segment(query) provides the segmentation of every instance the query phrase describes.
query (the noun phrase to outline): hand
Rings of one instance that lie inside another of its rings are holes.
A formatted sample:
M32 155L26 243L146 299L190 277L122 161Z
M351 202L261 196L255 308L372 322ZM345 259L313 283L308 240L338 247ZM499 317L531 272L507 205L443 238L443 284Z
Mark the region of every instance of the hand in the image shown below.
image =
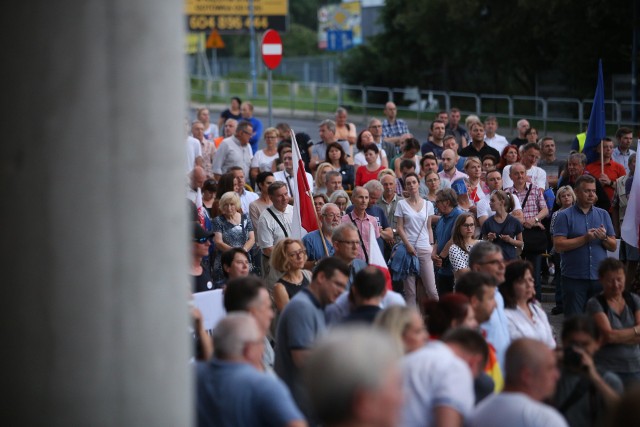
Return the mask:
M489 232L487 235L487 239L491 241L493 241L495 240L497 236L496 233L492 232Z
M543 222L539 222L535 225L537 226L543 230L545 230L545 228L543 224L541 223Z
M604 186L608 186L611 185L611 181L612 182L606 174L602 174L598 179L600 183Z
M512 245L515 243L515 240L513 239L508 235L499 235L500 239L505 242Z
M592 357L583 349L577 346L572 346L573 350L581 356L581 361L582 365L586 370L592 380L598 376L599 376Z
M594 233L596 237L597 238L601 240L605 240L607 239L607 235L606 228L601 224L600 228L594 229Z
M435 267L436 267L440 268L442 265L442 260L436 252L432 253L431 257Z
M469 208L469 212L473 214L475 218L476 216L477 218L477 206L475 205L471 205Z
M536 224L534 219L526 219L523 223L523 227L529 229L530 229Z
M597 239L596 230L596 229L591 228L593 229L589 229L587 233L588 239L590 241Z
M402 142L407 139L409 138L413 138L413 135L411 133L407 133L400 136L400 142Z
M416 256L417 254L417 253L414 247L410 244L409 243L406 247L407 253L413 256Z

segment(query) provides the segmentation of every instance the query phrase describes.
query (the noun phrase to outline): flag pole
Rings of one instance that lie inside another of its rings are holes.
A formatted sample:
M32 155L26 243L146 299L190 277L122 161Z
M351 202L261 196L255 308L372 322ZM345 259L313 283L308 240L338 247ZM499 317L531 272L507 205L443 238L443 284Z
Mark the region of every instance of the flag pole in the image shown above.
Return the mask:
M600 150L601 168L601 176L604 175L604 155L603 150L604 144L604 140L601 140L600 145Z
M304 179L303 181L305 186L304 193L311 199L315 218L319 233L320 234L324 250L326 255L329 256L328 247L327 247L324 234L322 230L321 223L317 211L313 202L313 197L305 174L303 175ZM290 132L292 143L292 148L296 150L298 160L301 159L301 155L293 129L291 129Z

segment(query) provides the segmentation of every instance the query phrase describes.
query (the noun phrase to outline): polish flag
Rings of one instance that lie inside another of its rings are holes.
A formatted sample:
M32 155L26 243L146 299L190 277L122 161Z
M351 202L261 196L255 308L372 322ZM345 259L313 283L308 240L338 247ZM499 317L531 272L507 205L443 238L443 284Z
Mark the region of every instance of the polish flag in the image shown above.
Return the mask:
M313 202L309 182L308 184L305 168L293 130L291 131L293 166L293 175L296 180L296 187L293 192L294 203L293 208L292 233L292 237L296 239L300 239L309 233L318 229L318 221Z
M636 165L634 175L633 182L629 193L627 206L621 229L621 238L628 244L635 247L640 247L639 235L640 217L640 161L636 161Z
M198 219L199 222L201 227L205 230L207 230L206 217L206 213L203 204L201 189L197 187L197 191L195 201L195 205L197 209Z
M369 241L369 264L378 268L384 274L387 288L387 290L393 290L392 285L391 276L384 258L379 246L376 238L374 228L375 225L369 227L370 232Z

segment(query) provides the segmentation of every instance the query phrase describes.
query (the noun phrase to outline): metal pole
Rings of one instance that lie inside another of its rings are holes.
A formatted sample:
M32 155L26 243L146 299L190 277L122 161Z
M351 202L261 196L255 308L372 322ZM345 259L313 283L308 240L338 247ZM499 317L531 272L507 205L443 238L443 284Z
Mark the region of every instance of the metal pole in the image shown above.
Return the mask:
M254 0L249 0L249 13L250 27L249 25L250 33L250 62L251 66L252 88L252 96L256 98L257 92L257 79L255 51L256 50L255 43L254 13Z
M269 68L267 72L268 78L267 94L268 98L268 122L270 128L272 125L272 70L270 69Z

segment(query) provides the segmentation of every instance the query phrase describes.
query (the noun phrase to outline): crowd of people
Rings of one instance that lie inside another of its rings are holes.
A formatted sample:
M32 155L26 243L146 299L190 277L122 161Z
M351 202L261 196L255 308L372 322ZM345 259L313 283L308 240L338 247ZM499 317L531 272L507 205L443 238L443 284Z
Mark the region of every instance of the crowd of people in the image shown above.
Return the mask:
M373 117L359 133L343 107L319 124L316 141L307 133L292 134L286 122L264 129L249 103L236 98L212 125L208 108L199 109L186 140L188 184L187 197L192 216L191 293L223 292L224 316L211 331L204 330L203 314L193 307L197 389L197 419L200 426L272 425L375 426L604 426L639 417L638 406L627 402L640 398L640 308L637 242L620 241L620 230L631 191L636 159L632 129L622 128L601 143L598 161L588 164L580 144L563 159L558 158L554 138L542 136L524 120L517 121L518 135L510 142L498 133L498 118L469 116L463 126L459 109L438 113L422 141L412 134L392 101L385 104L383 121ZM302 159L319 228L299 239L293 224L295 193L299 195L293 162ZM553 315L565 315L562 331L554 331L541 304L543 289L555 288ZM375 253L381 253L388 267L371 265Z

